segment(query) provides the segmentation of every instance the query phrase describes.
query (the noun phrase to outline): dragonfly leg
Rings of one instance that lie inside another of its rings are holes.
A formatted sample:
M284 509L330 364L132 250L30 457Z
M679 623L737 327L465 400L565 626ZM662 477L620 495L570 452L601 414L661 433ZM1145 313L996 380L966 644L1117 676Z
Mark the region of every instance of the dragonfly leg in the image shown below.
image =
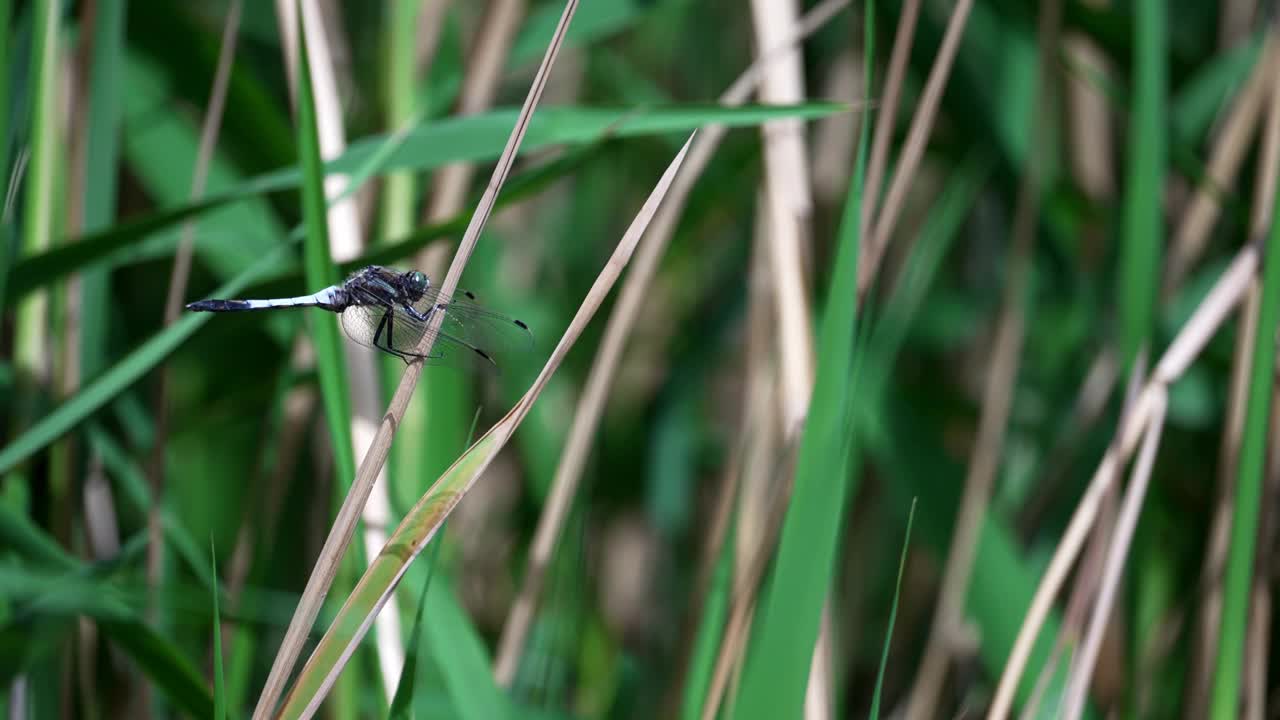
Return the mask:
M411 305L406 303L403 306L407 313L416 320L420 322L427 322L429 318L430 313L424 315Z
M380 321L375 333L373 340L373 345L377 348L396 356L403 360L407 365L411 362L410 358L404 353L395 349L391 346L393 335L393 317L394 313L392 309L388 308ZM381 339L385 328L387 340L384 345Z

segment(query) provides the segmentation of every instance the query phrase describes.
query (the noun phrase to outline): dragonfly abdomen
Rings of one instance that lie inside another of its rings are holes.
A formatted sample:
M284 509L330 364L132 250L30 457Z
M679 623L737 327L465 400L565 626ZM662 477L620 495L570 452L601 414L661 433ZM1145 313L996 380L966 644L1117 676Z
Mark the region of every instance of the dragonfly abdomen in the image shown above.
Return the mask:
M188 310L212 312L230 312L313 306L337 312L342 310L347 304L345 291L335 285L313 294L288 298L242 300L209 299L193 302L186 306Z

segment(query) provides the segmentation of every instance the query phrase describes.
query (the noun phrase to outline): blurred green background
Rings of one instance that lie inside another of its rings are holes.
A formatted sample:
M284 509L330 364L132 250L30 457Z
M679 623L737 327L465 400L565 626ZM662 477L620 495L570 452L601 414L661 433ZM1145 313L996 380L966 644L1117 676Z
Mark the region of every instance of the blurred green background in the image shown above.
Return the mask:
M760 12L803 13L795 2L589 0L578 9L518 162L460 283L491 309L527 321L537 342L494 373L429 366L394 443L385 483L387 518L361 524L316 625L318 638L383 537L444 470L528 389L627 226L691 129L722 121L733 126L693 186L627 338L512 676L495 681L492 666L616 292L578 341L513 439L405 577L391 605L392 637L369 633L320 711L325 717L800 717L807 685L809 718L905 713L931 642L943 644L945 679L929 717L984 715L1034 590L1120 420L1129 375L1147 373L1243 245L1269 231L1275 168L1263 151L1278 81L1268 4L1250 0L986 0L918 3L895 113L883 130L885 87L905 2L850 3L803 43L793 98L718 109L717 98L761 52ZM370 262L421 268L438 281L503 145L563 6L546 0L314 2L326 48L310 62L321 124L337 122L348 147L330 168L360 180L348 226L328 225L328 242L304 222L305 189L319 187L290 79L283 3L216 2L0 0L0 522L0 710L15 718L248 716L363 448L351 449L352 416L380 417L405 364L361 350L338 354L333 317L318 310L166 318L167 298L295 296ZM1270 379L1246 382L1259 358L1234 313L1168 390L1168 417L1088 696L1092 717L1205 717L1217 693L1273 718L1271 653L1277 463L1267 462ZM1103 550L1122 543L1101 535L1057 602L1016 696L1016 711L1054 718L1094 600ZM806 323L785 328L767 157L761 123L782 118L803 121L802 173L773 179L805 199L798 245ZM970 577L954 599L966 618L964 638L930 639L967 475L978 450L993 453ZM896 181L906 193L872 286L855 294L853 268L871 268L857 218ZM819 383L806 425L791 425L782 351L799 333ZM970 6L915 161L906 150L955 7ZM886 136L887 182L863 189L858 150L863 123ZM198 157L228 28L234 39L222 108ZM724 629L744 611L746 642L735 650ZM818 632L825 673L807 672ZM1007 392L1007 412L991 407L993 384ZM1119 495L1102 512L1113 523Z

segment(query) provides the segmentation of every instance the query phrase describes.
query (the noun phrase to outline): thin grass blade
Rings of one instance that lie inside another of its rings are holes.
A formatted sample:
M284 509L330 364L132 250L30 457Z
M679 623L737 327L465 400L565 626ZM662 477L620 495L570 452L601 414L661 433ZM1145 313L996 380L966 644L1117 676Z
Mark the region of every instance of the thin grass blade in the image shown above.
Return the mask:
M1230 547L1225 575L1221 616L1221 633L1211 699L1211 717L1220 720L1239 717L1240 690L1246 668L1244 663L1247 622L1252 591L1261 499L1268 448L1268 428L1277 354L1276 330L1280 323L1280 212L1273 219L1265 251L1261 303L1250 371L1249 392L1236 482Z
M898 607L902 582L908 551L910 544L911 531L915 513L916 499L913 499L908 517L899 566L881 658L874 688L869 716L873 720L877 720L880 715L880 704L884 681Z

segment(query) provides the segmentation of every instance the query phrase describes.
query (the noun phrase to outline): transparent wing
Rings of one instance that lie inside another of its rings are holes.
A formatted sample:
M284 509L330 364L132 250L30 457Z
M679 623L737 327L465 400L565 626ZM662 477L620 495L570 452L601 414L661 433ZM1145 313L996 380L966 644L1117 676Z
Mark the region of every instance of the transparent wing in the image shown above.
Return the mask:
M390 310L376 306L350 306L342 314L343 328L355 342L408 359L418 357L418 349L424 338L433 333L432 348L424 358L428 363L466 367L478 365L496 368L509 362L532 348L533 340L526 323L492 311L475 302L471 293L460 289L449 302L440 302L438 291L431 289L414 306L417 316L398 306ZM443 316L438 330L431 330L433 318Z

